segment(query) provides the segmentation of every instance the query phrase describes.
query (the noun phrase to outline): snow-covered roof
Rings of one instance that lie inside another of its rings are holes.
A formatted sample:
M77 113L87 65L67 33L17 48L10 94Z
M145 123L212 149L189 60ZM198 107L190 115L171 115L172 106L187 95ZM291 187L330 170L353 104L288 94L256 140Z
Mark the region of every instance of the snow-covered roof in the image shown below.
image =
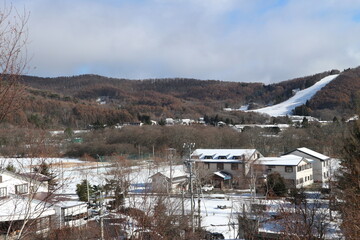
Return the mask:
M237 124L236 123L235 128L240 129L242 129L246 127L251 127L268 128L276 128L276 127L281 129L288 128L292 125L288 124Z
M197 157L202 160L208 161L212 159L205 159L205 157L210 156L214 159L219 159L219 156L220 157L226 157L225 159L221 159L219 160L233 160L231 161L236 162L240 161L233 158L236 157L240 157L244 155L246 159L247 158L248 158L254 154L257 150L255 149L197 149L192 153L191 158Z
M44 202L39 201L35 199L28 198L27 196L9 195L8 197L0 200L0 206L1 204L0 213L0 221L5 221L22 220L27 218L30 219L36 219L36 218L49 216L55 214L55 210L48 204Z
M31 183L36 183L40 184L44 181L46 181L45 178L46 176L41 174L31 173L16 173L9 171L5 169L0 169L0 174L4 174L12 177L16 179L22 180ZM44 178L41 177L44 176Z
M319 159L322 160L326 160L330 158L330 157L327 156L312 150L305 147L301 147L303 148L298 148L295 150L294 151L298 150L299 151L314 157Z
M171 177L171 173L172 173L172 178L183 177L187 177L188 174L182 169L174 169L170 172L170 170L164 171L159 172L151 176L152 177L158 174L160 174L166 177L166 178L170 178Z
M303 160L307 161L308 162L313 162L312 160L308 159L299 156L288 154L290 155L285 155L278 157L262 157L257 160L257 163L263 165L284 166L297 166Z
M218 172L214 172L214 174L224 179L224 180L228 180L232 178L231 175L223 171L216 171Z
M87 207L87 203L86 202L78 201L72 200L74 201L69 200L67 201L59 201L53 204L56 206L63 208L68 208L77 206L82 205L86 205Z

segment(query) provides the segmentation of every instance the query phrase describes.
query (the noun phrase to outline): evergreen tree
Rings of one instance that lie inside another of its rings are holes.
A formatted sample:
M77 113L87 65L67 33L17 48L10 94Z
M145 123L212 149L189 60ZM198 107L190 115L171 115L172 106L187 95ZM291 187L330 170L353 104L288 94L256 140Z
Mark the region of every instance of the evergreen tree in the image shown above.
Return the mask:
M50 178L49 182L48 180L49 188L49 189L53 189L58 185L58 181L56 179L54 172L51 171L49 164L48 165L45 161L41 161L43 162L37 167L34 167L33 170L34 172L39 173L46 176Z
M358 223L360 222L360 153L360 123L358 120L354 125L352 130L349 135L345 141L343 153L343 157L341 163L340 173L338 177L338 186L340 190L338 196L344 203L341 208L342 216L342 222L341 226L346 239L360 239L360 228Z
M81 183L76 185L76 192L78 196L80 201L84 201L88 202L89 201L88 196L88 186L89 188L89 196L91 196L94 192L94 191L90 186L90 185L87 180L84 179Z
M166 125L166 121L164 119L160 119L158 122L159 125L161 126L165 126Z
M303 128L307 128L309 126L309 122L307 118L305 116L302 121L302 124L301 124Z
M16 173L17 170L16 169L13 164L9 163L6 168L6 170L11 172Z
M267 176L267 180L266 185L267 183L267 189L269 189L269 193L278 196L283 196L286 194L287 190L284 179L279 173L275 172L273 173L272 173Z

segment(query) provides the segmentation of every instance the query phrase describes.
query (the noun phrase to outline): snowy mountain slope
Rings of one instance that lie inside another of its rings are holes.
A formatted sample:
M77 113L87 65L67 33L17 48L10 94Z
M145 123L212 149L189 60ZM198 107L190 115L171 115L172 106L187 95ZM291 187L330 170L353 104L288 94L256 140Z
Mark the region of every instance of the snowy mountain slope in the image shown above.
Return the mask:
M317 92L330 82L335 79L338 75L338 74L334 75L331 75L324 78L319 81L312 86L303 90L297 92L294 96L283 102L275 105L259 109L251 110L248 111L269 114L267 115L274 116L280 116L291 115L293 109L296 107L306 103L306 101L312 98L316 93Z

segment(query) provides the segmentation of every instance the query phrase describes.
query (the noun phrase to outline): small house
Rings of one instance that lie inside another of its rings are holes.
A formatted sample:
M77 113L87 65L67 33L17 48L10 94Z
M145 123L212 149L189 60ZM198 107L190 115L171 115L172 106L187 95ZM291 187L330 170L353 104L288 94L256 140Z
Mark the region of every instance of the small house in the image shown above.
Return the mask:
M188 183L188 174L183 170L177 169L175 170L170 170L156 173L150 177L152 181L151 186L153 191L156 192L160 192L173 193L180 192L185 189Z

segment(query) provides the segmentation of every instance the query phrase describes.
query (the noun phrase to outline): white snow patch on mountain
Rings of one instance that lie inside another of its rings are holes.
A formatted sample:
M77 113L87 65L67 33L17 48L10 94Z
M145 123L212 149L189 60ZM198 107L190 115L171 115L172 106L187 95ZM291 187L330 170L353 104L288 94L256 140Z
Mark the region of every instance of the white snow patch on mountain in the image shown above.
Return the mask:
M281 116L290 115L292 114L292 110L296 107L306 103L306 101L312 98L316 93L317 92L338 76L338 74L334 75L331 75L324 78L319 81L312 86L297 92L294 96L283 102L275 105L259 109L251 110L248 111L269 114L267 115L274 116Z

